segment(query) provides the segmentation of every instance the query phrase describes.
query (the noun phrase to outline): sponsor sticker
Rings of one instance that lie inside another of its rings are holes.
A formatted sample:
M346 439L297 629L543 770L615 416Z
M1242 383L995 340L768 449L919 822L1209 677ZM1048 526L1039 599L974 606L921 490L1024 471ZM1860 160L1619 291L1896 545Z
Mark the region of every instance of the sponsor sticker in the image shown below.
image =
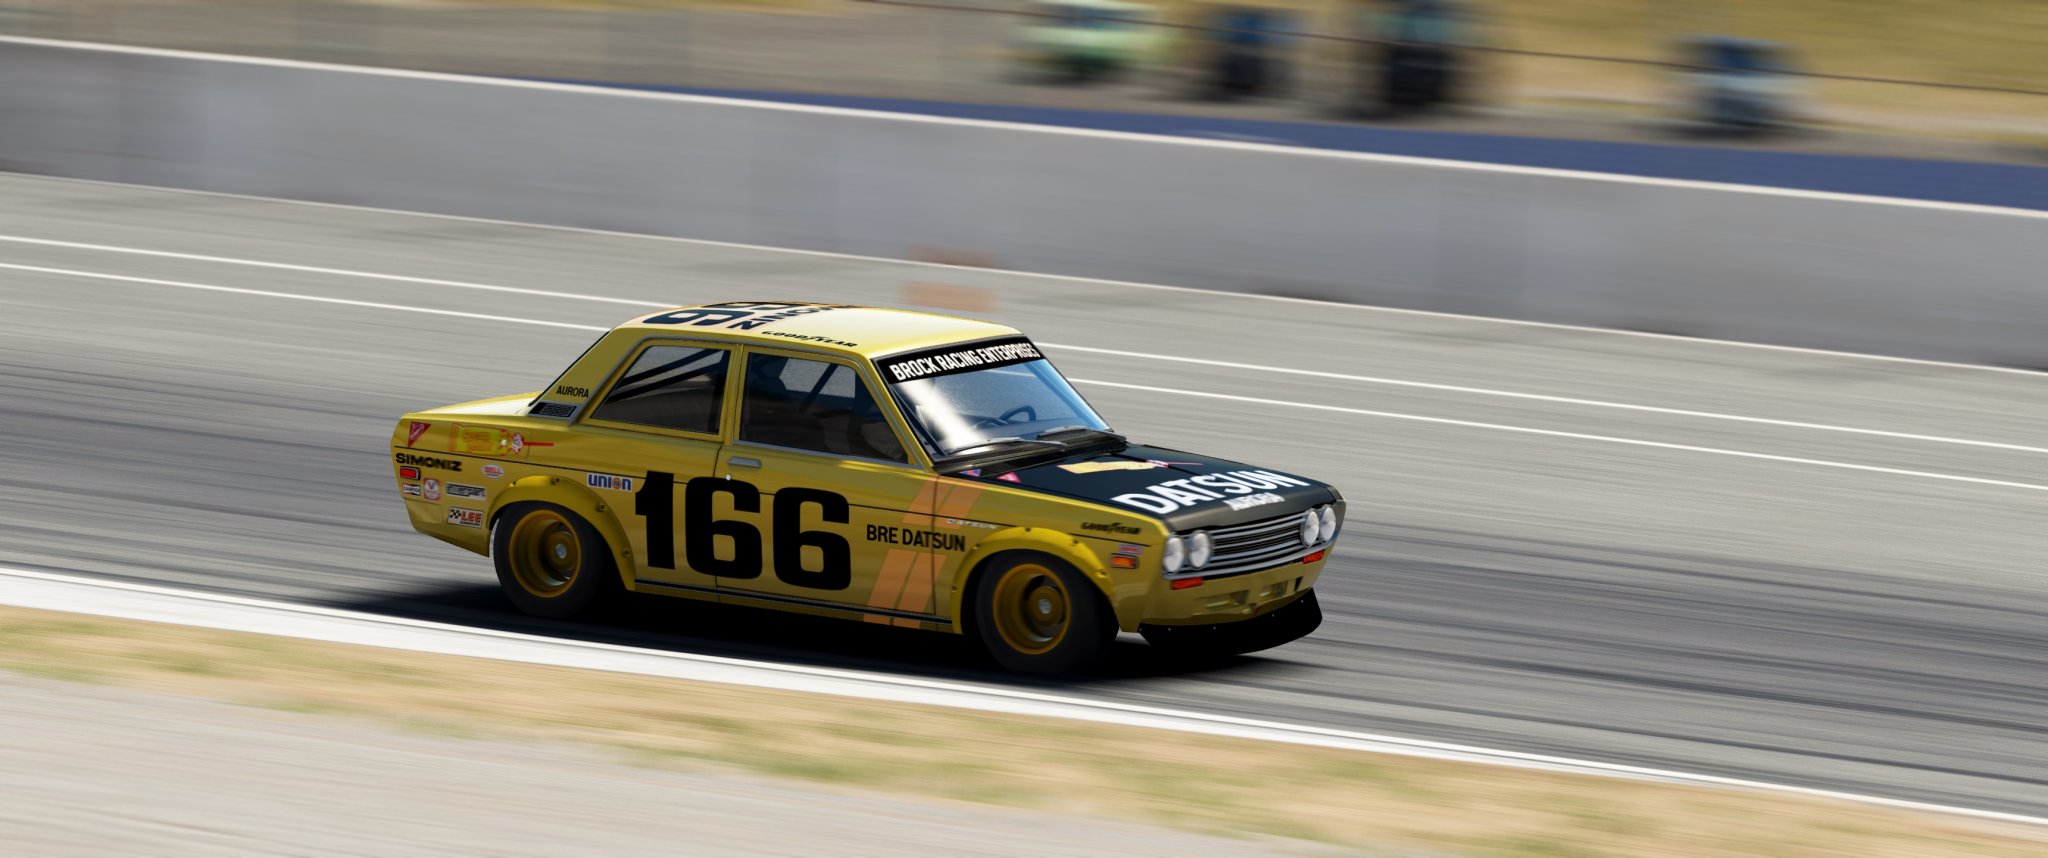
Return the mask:
M440 480L429 478L422 483L423 493L423 498L428 501L439 501L442 497Z
M589 389L579 386L557 385L555 388L555 394L561 396L575 398L587 398L591 395Z
M510 456L523 458L528 448L535 447L553 446L552 442L529 441L522 433L496 427L454 424L450 430L449 451L465 455L496 457Z
M879 361L875 364L885 380L896 383L984 369L991 369L1038 360L1042 358L1035 345L1022 336L962 346L946 346Z
M932 548L944 551L964 551L967 544L964 535L919 529L870 524L866 529L868 541L918 548Z
M408 465L417 467L444 470L455 472L462 472L463 464L460 460L407 453L397 453L394 461L403 466Z
M1082 530L1118 534L1137 534L1141 532L1140 528L1119 522L1082 522Z
M422 494L422 489L420 485L416 484L401 484L400 489L402 494L413 497L420 497Z
M1279 495L1267 492L1263 492L1250 495L1225 499L1225 503L1233 510L1240 510L1263 505L1282 502L1284 499Z
M1127 555L1139 555L1143 553L1143 546L1124 543L1126 544L1119 544L1115 553Z
M586 484L591 488L630 492L634 491L634 482L633 478L623 476L591 473L587 475Z
M1310 486L1307 481L1275 472L1262 470L1205 474L1189 478L1165 481L1142 491L1117 495L1112 499L1117 503L1159 514L1171 513L1181 509L1221 501L1225 502L1233 509L1243 509L1281 501L1283 498L1269 490L1290 486Z
M815 304L792 302L731 302L679 309L655 315L642 320L643 324L717 327L740 330L753 330L786 319L839 309L848 305Z
M985 529L995 529L999 526L993 523L962 519L954 518L946 518L942 520L947 527L971 527Z
M486 498L487 490L483 487L461 484L450 483L445 486L445 494L452 499L463 499L480 500Z
M411 421L408 428L407 446L409 447L416 443L423 434L433 425L429 422Z
M1151 461L1119 460L1112 461L1086 462L1058 465L1060 469L1071 473L1085 474L1110 471L1147 470L1156 468L1161 466Z
M482 475L490 479L499 479L503 477L505 473L503 467L494 463L485 463L481 468Z
M446 522L449 525L473 528L482 528L484 519L484 512L480 510L457 508L448 508Z

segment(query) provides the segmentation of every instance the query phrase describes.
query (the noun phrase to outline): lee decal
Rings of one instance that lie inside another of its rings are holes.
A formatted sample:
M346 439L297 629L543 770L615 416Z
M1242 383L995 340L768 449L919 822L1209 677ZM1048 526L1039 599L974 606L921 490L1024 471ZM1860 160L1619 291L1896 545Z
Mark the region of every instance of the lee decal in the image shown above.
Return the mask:
M483 528L484 512L480 510L459 508L450 508L447 512L446 521L447 525L474 528Z

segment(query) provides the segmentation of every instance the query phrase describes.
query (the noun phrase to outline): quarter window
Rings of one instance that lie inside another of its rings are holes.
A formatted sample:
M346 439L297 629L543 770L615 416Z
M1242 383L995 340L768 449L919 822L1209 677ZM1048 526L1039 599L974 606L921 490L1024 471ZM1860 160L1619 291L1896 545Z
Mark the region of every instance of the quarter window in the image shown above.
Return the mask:
M645 350L592 413L592 418L715 435L718 431L730 354L726 349L676 346L654 346Z
M866 385L851 366L831 362L754 353L748 358L739 439L762 444L896 462L907 462L904 448Z

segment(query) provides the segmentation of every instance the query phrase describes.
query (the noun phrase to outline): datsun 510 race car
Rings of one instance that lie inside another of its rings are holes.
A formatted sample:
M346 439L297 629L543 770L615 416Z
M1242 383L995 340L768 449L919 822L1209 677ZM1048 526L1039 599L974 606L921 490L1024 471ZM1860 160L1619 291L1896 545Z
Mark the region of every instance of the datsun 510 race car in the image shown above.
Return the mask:
M689 306L631 320L603 336L545 390L418 411L399 419L391 440L394 474L412 525L425 534L492 558L503 590L518 609L548 618L578 615L619 590L663 594L976 636L1003 667L1026 672L1064 672L1103 654L1118 631L1137 632L1162 651L1209 656L1249 652L1297 640L1321 623L1314 587L1344 518L1338 491L1304 476L1131 442L1111 429L1029 340L1011 327L924 313L837 305L777 302Z

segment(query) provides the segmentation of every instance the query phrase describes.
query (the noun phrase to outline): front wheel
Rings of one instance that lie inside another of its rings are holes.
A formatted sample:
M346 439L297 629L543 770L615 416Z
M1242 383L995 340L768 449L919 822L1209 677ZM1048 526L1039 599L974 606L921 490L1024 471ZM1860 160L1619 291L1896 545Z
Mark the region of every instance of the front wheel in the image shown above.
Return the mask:
M491 553L501 586L511 602L525 614L549 618L569 618L593 609L616 586L617 572L608 545L594 527L576 514L554 504L528 502L510 505L497 516L492 528Z
M1210 659L1239 655L1276 647L1304 637L1320 626L1322 615L1315 592L1311 590L1267 614L1235 622L1205 625L1142 625L1139 631L1149 644L1165 653L1183 658Z
M1114 617L1093 585L1074 566L1049 555L1029 551L1000 556L978 577L974 595L976 627L983 644L998 663L1012 671L1041 674L1063 673L1093 662L1105 653L1116 632Z

